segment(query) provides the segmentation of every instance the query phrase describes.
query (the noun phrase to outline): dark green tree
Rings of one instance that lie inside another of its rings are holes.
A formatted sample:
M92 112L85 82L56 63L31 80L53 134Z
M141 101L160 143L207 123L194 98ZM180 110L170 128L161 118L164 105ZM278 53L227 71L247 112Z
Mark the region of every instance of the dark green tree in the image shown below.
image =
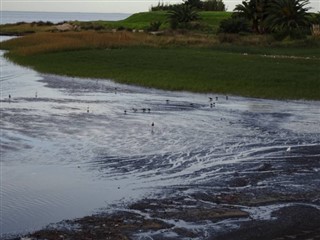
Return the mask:
M186 5L188 5L192 7L193 8L198 9L202 9L202 5L203 5L201 0L185 0L184 3Z
M235 9L234 10L234 17L239 17L247 19L251 24L251 28L253 32L259 33L263 33L265 30L263 23L264 19L265 19L266 15L267 0L251 0L247 1L243 1L241 4L236 5Z
M310 26L311 20L310 15L308 12L309 8L305 6L309 5L309 0L272 0L268 5L266 12L267 16L265 20L265 24L273 31L286 31L289 33L305 29Z
M174 6L174 8L172 10L168 11L168 17L171 27L171 28L175 29L180 26L183 25L184 25L192 21L200 19L200 18L199 14L197 10L191 6L186 4L182 4L184 5L180 5Z
M224 2L221 0L206 0L202 2L202 10L205 11L226 11L226 8Z

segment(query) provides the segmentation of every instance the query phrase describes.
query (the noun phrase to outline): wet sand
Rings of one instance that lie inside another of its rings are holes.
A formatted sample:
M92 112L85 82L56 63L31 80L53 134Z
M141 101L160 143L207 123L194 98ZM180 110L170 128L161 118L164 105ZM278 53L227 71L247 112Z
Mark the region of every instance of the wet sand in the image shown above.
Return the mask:
M319 157L307 156L306 152L319 153L319 147L313 147L309 149L300 149L306 156L302 157L288 158L278 161L270 162L258 165L250 163L242 164L237 168L238 172L226 173L223 179L214 179L214 184L210 179L207 183L179 186L172 186L166 189L155 198L148 198L132 203L122 209L114 209L114 213L102 213L88 217L62 222L57 226L34 233L30 236L46 239L75 239L218 239L253 239L306 239L320 239L320 211L319 172L313 170L319 168ZM316 184L308 189L295 187L286 190L285 184L289 180L297 185L308 182ZM220 188L211 186L220 184ZM318 179L313 182L312 179Z

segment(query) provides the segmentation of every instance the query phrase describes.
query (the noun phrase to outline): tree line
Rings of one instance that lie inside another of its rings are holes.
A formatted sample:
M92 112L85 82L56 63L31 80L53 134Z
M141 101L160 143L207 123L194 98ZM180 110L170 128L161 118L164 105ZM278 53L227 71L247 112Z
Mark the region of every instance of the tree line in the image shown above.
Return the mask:
M236 5L236 6L231 17L222 21L221 22L219 30L220 33L240 33L242 32L260 34L270 33L274 34L277 38L282 39L288 36L295 39L298 38L303 38L311 33L313 25L320 26L320 13L309 13L309 0L245 0L240 4ZM203 9L204 4L208 2L208 1L203 2L199 0L186 0L183 4L173 5L168 9L168 19L172 29L182 28L192 22L200 19L199 11Z
M203 1L199 0L185 0L183 3L179 4L166 4L158 2L158 5L154 6L151 6L150 11L166 11L173 10L180 7L188 6L199 11L226 11L226 7L223 1L221 0L207 0Z
M320 24L320 14L308 12L310 11L309 0L247 0L236 6L234 10L231 18L222 21L220 25L220 32L233 33L246 32L250 32L258 34L272 33L279 38L283 38L289 36L292 38L302 38L310 34L312 25L316 25Z

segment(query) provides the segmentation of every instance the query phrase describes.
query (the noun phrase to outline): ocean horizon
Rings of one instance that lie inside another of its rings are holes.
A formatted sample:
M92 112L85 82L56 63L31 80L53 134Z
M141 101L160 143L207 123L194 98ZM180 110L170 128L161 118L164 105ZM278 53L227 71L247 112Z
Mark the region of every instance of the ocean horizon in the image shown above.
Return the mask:
M75 12L53 12L23 11L1 11L0 20L1 24L15 23L20 22L46 21L51 21L49 22L57 23L65 21L77 21L75 20L84 21L102 20L109 21L116 21L124 19L133 14L129 13L109 13Z

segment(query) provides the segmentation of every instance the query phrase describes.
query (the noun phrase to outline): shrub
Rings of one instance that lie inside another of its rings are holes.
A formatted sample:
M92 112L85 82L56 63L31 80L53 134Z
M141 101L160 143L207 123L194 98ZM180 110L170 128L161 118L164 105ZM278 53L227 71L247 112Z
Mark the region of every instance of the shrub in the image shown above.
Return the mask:
M320 25L320 12L316 13L314 13L311 17L311 23L315 25Z
M309 0L279 0L275 1L271 1L268 5L266 12L267 16L264 22L268 28L274 32L280 32L287 33L287 36L290 36L290 38L297 39L304 38L308 33L307 28L310 28L311 23L310 18L310 13L308 13L309 8L305 6L309 5Z
M207 0L202 3L202 10L205 11L226 11L225 5L222 0Z
M312 36L317 38L320 37L320 25L316 24L313 24L311 29L312 35Z
M226 8L224 2L223 4L223 0L207 0L203 1L199 0L185 0L184 3L180 4L166 4L158 2L158 5L154 6L151 6L150 11L170 11L176 8L177 7L185 5L189 6L192 8L203 11L226 11Z
M169 5L171 4L166 4L158 2L158 5L156 6L151 6L150 11L166 11L171 10L178 4Z
M117 27L117 31L122 31L126 30L126 28L122 26L118 26L120 27Z
M218 36L219 41L222 43L231 43L238 42L240 37L238 34L224 33L220 33Z
M189 22L200 19L200 17L198 12L196 9L189 5L181 5L177 6L168 12L168 19L170 23L171 28L174 29L178 28L179 27L185 27L183 26L188 25Z
M285 39L288 35L288 32L283 30L277 30L279 31L274 31L272 34L272 35L276 41L281 41Z
M248 32L250 31L248 19L247 21L245 18L241 18L233 17L234 18L229 18L221 21L218 32L221 33L233 33Z
M154 21L156 22L151 22L149 28L148 26L147 31L158 31L160 27L162 24L162 22L160 21Z

